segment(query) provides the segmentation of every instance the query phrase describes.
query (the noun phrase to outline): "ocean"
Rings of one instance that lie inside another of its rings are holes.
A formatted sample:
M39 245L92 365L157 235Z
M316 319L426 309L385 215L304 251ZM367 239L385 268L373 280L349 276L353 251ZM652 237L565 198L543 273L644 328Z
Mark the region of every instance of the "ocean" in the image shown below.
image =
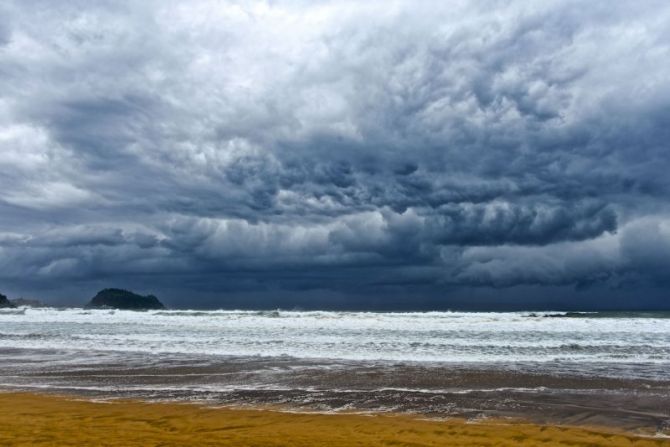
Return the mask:
M670 376L670 313L510 312L506 313L452 312L399 313L303 311L199 311L177 310L137 312L133 311L37 308L0 310L0 341L3 347L36 350L62 350L88 357L97 352L137 352L154 354L194 354L217 356L252 357L256 356L346 360L509 364L522 363L585 365L585 372L590 371L590 364L611 365L611 374L640 374ZM631 371L626 371L625 364L631 365Z
M670 421L670 313L470 312L381 313L376 312L187 310L148 311L24 308L0 310L0 390L36 390L71 393L97 398L128 398L200 401L221 405L275 405L293 410L326 411L372 411L417 412L433 416L550 417L560 423L579 418L599 417L598 422L624 427L655 427Z

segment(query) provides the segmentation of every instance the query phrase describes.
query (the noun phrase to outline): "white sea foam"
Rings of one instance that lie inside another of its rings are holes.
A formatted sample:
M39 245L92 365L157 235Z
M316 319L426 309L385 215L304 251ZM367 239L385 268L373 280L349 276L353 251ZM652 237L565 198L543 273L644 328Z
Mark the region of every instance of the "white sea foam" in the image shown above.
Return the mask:
M558 313L533 313L529 312L497 313L439 312L415 313L315 312L284 311L266 312L240 311L153 311L145 312L39 308L22 311L0 311L0 344L6 348L75 350L107 352L111 351L242 356L287 356L307 358L433 362L553 362L646 363L670 366L670 318L628 315L581 314L576 318L547 318Z

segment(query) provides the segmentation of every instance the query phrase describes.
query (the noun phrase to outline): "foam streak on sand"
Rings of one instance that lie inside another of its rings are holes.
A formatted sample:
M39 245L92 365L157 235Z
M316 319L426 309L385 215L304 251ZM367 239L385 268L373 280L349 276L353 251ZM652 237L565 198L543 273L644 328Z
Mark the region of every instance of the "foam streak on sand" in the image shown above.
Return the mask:
M279 413L274 411L209 408L183 404L154 404L130 401L119 401L109 404L73 400L68 398L17 393L0 394L0 445L9 447L28 446L73 446L88 445L133 447L138 446L298 446L370 446L393 445L432 446L442 445L475 446L574 446L579 445L617 447L622 446L669 446L670 440L637 437L627 434L588 428L573 428L493 421L470 423L460 420L424 420L406 416L390 415L380 416Z

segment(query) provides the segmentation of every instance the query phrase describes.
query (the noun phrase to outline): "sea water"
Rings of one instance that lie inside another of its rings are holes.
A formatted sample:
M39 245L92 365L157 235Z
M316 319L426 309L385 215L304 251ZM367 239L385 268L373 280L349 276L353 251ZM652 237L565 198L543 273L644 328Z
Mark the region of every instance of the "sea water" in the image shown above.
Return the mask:
M670 369L670 316L666 313L601 313L523 312L493 313L467 312L379 313L374 312L284 311L195 311L175 310L138 312L134 311L38 308L0 310L0 347L33 350L57 350L86 353L103 352L166 354L178 354L249 357L257 356L370 361L471 363L502 364L515 362L613 365L647 365L656 372Z

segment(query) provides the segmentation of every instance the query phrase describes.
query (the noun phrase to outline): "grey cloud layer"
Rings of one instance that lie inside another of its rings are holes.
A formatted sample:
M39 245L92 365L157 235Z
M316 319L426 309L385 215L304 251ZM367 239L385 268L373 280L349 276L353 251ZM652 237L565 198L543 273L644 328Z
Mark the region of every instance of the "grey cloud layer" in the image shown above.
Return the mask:
M425 2L198 2L168 2L10 2L0 12L0 279L21 285L23 278L54 285L73 280L122 281L129 276L146 275L148 288L161 288L161 277L188 275L209 288L253 288L266 279L278 288L344 291L364 285L402 282L410 295L414 283L436 295L453 287L508 287L523 284L667 287L663 265L670 260L668 225L670 76L670 8L663 2L558 2L450 2L439 6ZM295 269L321 281L296 281Z

